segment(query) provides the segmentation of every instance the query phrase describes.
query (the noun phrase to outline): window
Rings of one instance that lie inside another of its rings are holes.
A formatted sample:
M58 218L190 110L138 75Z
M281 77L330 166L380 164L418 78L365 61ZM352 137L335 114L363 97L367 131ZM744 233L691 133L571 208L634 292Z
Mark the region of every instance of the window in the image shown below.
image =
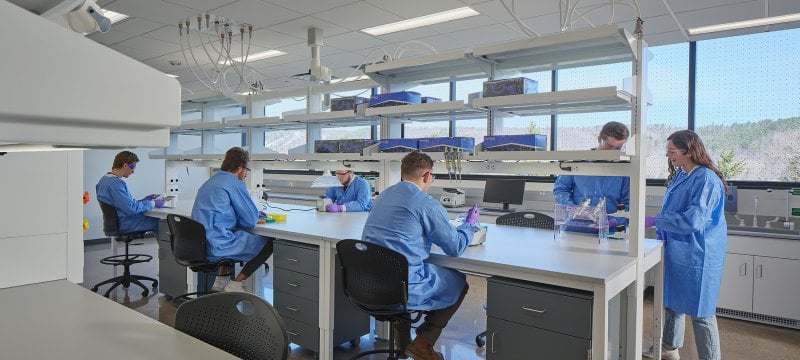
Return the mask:
M648 83L652 98L652 104L647 107L647 136L649 145L646 163L646 177L664 179L668 176L667 163L665 155L666 139L671 133L688 127L688 100L689 43L679 43L671 45L650 48L653 55L648 64Z
M277 153L288 154L290 149L293 149L306 144L306 130L302 129L272 130L265 131L265 142L264 146L268 149ZM305 152L305 148L304 150L299 152Z
M320 136L322 140L358 139L371 139L371 126L367 125L362 126L333 127L322 127Z
M477 114L474 119L457 120L455 123L455 136L473 137L477 143L482 141L483 137L488 134L487 129L487 119L485 114ZM463 100L466 104L470 93L482 92L483 83L487 78L472 79L456 81L455 90L455 100Z
M449 132L450 126L449 121L426 121L416 122L412 121L404 124L404 137L408 138L425 137L445 137L449 136ZM444 101L449 101L450 97L450 82L444 83L428 84L418 85L406 90L411 91L419 92L422 96L426 96L438 98Z
M266 106L265 111L265 116L270 117L278 117L282 116L283 112L301 110L305 110L307 106L307 102L305 97L300 97L296 98L292 98L280 99L278 103Z
M538 134L543 134L548 136L548 145L550 141L551 115L521 115L507 114L500 112L496 112L495 123L496 122L494 134L499 135ZM514 75L501 76L507 78L521 76L537 81L537 92L542 93L551 91L552 71L542 71L540 72L531 72Z
M709 40L697 43L696 115L695 129L702 139L713 160L724 169L726 178L736 180L781 181L800 181L800 172L797 165L800 158L800 104L797 97L800 92L800 60L794 55L800 39L800 28L749 35ZM721 162L723 155L729 159ZM741 165L741 171L736 170L737 165Z

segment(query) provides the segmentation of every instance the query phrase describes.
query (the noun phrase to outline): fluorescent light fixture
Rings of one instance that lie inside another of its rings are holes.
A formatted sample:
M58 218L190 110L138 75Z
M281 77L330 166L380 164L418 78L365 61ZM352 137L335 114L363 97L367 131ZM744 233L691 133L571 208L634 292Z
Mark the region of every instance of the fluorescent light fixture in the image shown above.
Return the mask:
M477 15L481 14L469 7L463 7L436 13L422 16L392 23L363 29L361 31L374 36L378 36L391 33L416 28L445 22Z
M268 50L262 52L251 54L246 57L246 59L248 62L255 61L284 55L287 53L277 50ZM231 59L236 62L241 62L245 59L245 57L236 57ZM228 61L220 61L219 64L226 64Z
M6 144L4 145L0 145L0 153L7 152L32 152L55 151L89 150L88 147L73 146L57 145L35 144Z
M797 21L800 21L800 13L777 16L741 21L714 25L687 29L690 36L717 32L741 29L752 27L771 25Z
M172 78L176 78L180 77L178 75L170 74L164 74L167 76Z
M129 17L128 15L123 14L108 10L104 9L103 8L103 13L105 17L109 18L112 24L116 23L125 19Z
M342 79L339 79L331 80L331 83L335 83L348 82L363 80L369 79L369 76L365 75L361 75L357 76L353 76Z

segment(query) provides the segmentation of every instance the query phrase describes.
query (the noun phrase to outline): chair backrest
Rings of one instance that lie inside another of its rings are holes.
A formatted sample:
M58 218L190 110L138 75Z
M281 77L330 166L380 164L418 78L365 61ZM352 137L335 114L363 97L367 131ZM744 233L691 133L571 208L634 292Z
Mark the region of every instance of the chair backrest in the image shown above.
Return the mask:
M358 240L340 240L336 245L343 282L343 288L346 296L358 306L367 312L378 315L405 312L408 298L408 262L404 255L382 246Z
M177 262L186 266L190 266L194 262L203 262L207 261L206 233L204 226L200 223L188 217L174 214L169 214L167 217L167 222L171 235L170 235L173 254Z
M119 236L119 221L117 212L116 208L112 205L105 203L99 200L98 202L100 206L103 218L103 231L106 236Z
M548 215L536 212L513 212L515 213L506 214L499 217L495 220L497 225L507 225L521 227L528 227L532 228L554 230L554 219Z
M280 316L274 308L264 300L252 294L237 292L222 292L204 296L181 304L176 313L175 328L181 331L243 359L257 359L280 360L287 359L289 342L286 328Z

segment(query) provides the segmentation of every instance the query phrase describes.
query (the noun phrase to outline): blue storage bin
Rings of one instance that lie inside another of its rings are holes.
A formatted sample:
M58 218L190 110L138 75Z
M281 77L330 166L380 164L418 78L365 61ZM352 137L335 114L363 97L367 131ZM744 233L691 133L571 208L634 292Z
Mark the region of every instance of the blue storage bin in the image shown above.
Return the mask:
M547 150L547 136L542 134L520 134L518 135L504 135L484 136L483 147L483 151L524 151Z
M379 144L379 148L381 152L410 152L418 149L418 139L414 138L399 138L395 139L384 139L380 140Z
M421 98L421 102L424 103L436 103L441 102L441 99L439 98L425 96Z
M355 111L358 104L366 103L370 100L363 97L352 96L348 97L337 98L331 99L331 111L337 111L350 110Z
M342 140L338 140L339 144L339 153L362 153L364 148L374 144L378 141L370 139L344 139Z
M315 140L314 147L315 145L315 153L336 153L340 152L339 149L339 140Z
M438 138L420 138L418 141L418 147L420 151L435 152L443 152L446 147L455 147L461 150L472 154L474 147L474 138L468 137L442 137Z
M483 98L490 97L514 95L532 93L538 93L538 83L537 81L522 77L513 78L487 81L483 82Z
M412 104L421 104L421 93L410 91L402 91L400 92L396 92L381 94L377 94L371 97L369 107L375 107L392 106Z

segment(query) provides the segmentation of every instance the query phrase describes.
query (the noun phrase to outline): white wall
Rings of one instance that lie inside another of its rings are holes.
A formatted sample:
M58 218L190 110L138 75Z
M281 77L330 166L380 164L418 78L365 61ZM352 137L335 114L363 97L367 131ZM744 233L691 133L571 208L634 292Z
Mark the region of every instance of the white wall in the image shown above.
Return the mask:
M84 162L83 179L83 191L88 191L90 195L90 202L83 207L83 217L89 220L90 229L82 235L84 240L98 239L106 237L102 230L102 215L96 197L95 187L100 178L110 171L115 157L121 150L90 150L84 152L83 157ZM138 199L153 193L165 193L165 171L164 160L149 160L149 152L155 149L149 148L126 149L133 152L139 157L140 162L138 163L134 174L127 179L128 188L132 195Z
M83 245L81 233L81 188L83 172L83 159L81 151L65 151L61 152L44 152L10 153L0 157L0 245L0 288L61 279L66 279L78 283L83 281Z

